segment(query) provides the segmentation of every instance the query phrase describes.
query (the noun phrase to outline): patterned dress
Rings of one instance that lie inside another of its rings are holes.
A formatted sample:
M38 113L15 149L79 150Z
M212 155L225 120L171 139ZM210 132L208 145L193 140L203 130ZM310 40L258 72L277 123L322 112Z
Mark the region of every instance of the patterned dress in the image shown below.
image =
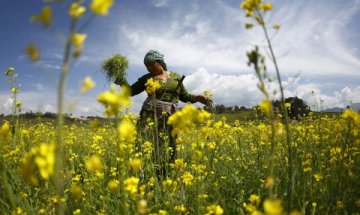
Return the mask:
M172 137L170 134L172 128L166 123L169 116L176 110L169 112L164 112L156 110L148 109L144 108L145 102L140 112L140 118L138 122L138 131L141 136L152 142L159 142L160 147L160 151L166 150L167 146L168 146L172 149L172 153L170 155L170 162L174 161L176 154L176 148L175 141L176 137ZM150 98L154 98L163 102L168 102L177 106L179 100L185 103L189 102L193 102L193 95L189 94L181 81L181 77L175 72L169 72L169 78L165 81L157 78L153 76L149 73L141 77L133 84L131 86L127 83L116 83L122 85L126 85L130 87L132 96L139 94L146 89L145 85L150 78L154 78L158 80L161 86L155 93L154 95L148 95L148 99ZM153 130L149 125L154 124L155 121L157 126L153 126ZM159 152L163 155L166 152ZM168 142L168 145L165 143Z

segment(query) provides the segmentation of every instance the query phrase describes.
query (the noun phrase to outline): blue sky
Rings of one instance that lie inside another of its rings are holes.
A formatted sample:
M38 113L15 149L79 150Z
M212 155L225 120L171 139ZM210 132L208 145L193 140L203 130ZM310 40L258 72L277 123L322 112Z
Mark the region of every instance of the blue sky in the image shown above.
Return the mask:
M259 45L266 56L267 51L263 33L259 27L249 30L244 29L244 23L248 21L239 7L241 0L122 0L115 2L108 16L94 18L83 32L87 34L84 51L79 59L73 61L66 85L65 111L78 115L102 115L103 107L95 100L98 94L108 89L109 85L100 69L101 62L113 54L124 54L129 60L128 79L131 84L139 77L147 72L143 64L143 57L148 50L154 49L163 53L169 69L185 75L184 83L189 92L201 95L205 89L214 93L214 103L230 106L236 105L250 107L257 104L263 97L256 86L257 80L252 69L247 66L246 52L255 45ZM312 107L321 100L323 108L338 106L343 107L360 101L360 0L273 0L274 10L265 17L269 24L280 22L282 28L277 32L269 30L285 88L285 96L297 96L303 99ZM23 104L23 111L43 112L47 111L56 112L57 87L64 48L62 37L66 34L70 22L65 4L45 3L39 0L0 0L0 69L2 73L9 67L14 67L19 77L18 82L21 86L18 98ZM39 13L44 4L52 6L54 11L54 23L50 29L44 29L37 23L30 23L30 16ZM0 75L0 112L9 114L12 102L10 88L4 75ZM31 41L37 45L41 53L40 61L34 64L25 56L24 50ZM96 87L84 96L79 91L80 82L89 74L96 82ZM138 112L146 96L144 93L134 97L132 109L134 113ZM275 77L273 65L267 60L269 73ZM88 20L90 13L78 20L80 25ZM270 89L276 89L276 84L269 84ZM84 5L88 5L90 1L85 1ZM312 91L316 94L314 98Z

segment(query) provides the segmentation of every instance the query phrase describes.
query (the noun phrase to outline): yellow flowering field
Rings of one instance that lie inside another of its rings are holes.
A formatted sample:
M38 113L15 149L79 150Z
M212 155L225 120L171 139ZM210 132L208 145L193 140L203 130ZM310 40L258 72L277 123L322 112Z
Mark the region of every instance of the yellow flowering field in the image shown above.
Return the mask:
M170 118L178 135L177 145L178 153L175 162L166 166L167 172L165 176L158 176L153 158L154 144L151 137L136 135L134 116L128 114L120 118L118 122L96 121L81 122L64 126L62 158L63 168L59 171L64 187L64 194L60 199L55 193L55 175L56 148L54 142L56 129L51 122L38 123L21 121L13 133L8 122L1 122L0 139L1 160L0 209L3 214L55 214L56 205L62 202L66 214L287 214L287 165L289 161L283 124L278 121L275 127L275 148L271 150L270 137L272 136L270 126L266 120L260 120L227 122L225 118L215 121L213 116L190 105ZM358 113L348 109L342 116L315 118L311 117L290 123L291 138L295 151L292 158L294 163L294 193L292 214L356 214L360 209L360 167L360 117ZM270 177L270 166L274 167L274 174ZM149 121L149 128L155 125Z
M311 114L298 120L289 120L286 109L290 106L284 102L284 92L276 60L268 33L269 27L265 19L274 6L261 0L242 0L240 6L249 22L244 25L247 30L259 26L264 32L271 60L275 68L281 96L280 112L275 112L267 85L271 81L267 73L265 59L257 47L247 53L248 65L254 67L256 75L259 80L258 87L265 99L260 102L261 118L239 119L232 117L229 121L225 116L215 115L189 104L169 117L167 123L173 128L170 134L157 132L157 120L146 121L144 130L137 129L138 116L129 112L131 91L123 85L120 91L113 87L97 96L97 101L104 105L106 120L88 120L66 123L64 117L64 106L65 82L70 69L70 62L81 56L87 36L83 28L96 16L106 16L113 4L112 0L73 1L63 7L71 20L68 36L64 36L64 57L59 80L56 121L40 120L24 120L19 114L22 103L16 99L20 89L16 86L17 77L12 66L4 72L11 86L13 109L9 118L0 121L0 214L138 214L142 215L191 214L219 215L224 214L282 215L315 214L360 214L360 114L348 108L341 115L325 116ZM45 6L30 18L47 29L53 25L53 10L51 6ZM39 61L41 56L36 44L30 43L25 52L33 62ZM91 77L86 77L80 90L84 95L96 85ZM170 135L177 138L175 162L169 162L173 148L167 145ZM151 95L159 88L159 84L152 78L146 85L146 91ZM78 20L88 14L88 20L83 27L77 27ZM280 30L280 23L270 25L274 31ZM205 93L205 97L211 97L211 93ZM121 75L125 76L125 71L120 70ZM62 1L48 0L53 3Z

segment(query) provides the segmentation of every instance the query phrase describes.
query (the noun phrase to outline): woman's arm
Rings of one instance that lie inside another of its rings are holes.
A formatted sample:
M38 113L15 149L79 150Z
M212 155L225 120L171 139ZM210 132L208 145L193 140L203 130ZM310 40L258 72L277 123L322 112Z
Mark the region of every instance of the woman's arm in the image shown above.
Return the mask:
M135 83L130 86L127 80L120 80L122 81L117 80L113 83L120 85L121 86L126 86L130 88L131 92L131 96L137 95L144 91L145 89L145 84L149 77L149 74L146 74L139 78Z
M189 102L194 103L199 102L205 105L209 105L208 104L211 100L202 95L195 95L189 94L182 83L181 82L180 89L179 99L184 102Z

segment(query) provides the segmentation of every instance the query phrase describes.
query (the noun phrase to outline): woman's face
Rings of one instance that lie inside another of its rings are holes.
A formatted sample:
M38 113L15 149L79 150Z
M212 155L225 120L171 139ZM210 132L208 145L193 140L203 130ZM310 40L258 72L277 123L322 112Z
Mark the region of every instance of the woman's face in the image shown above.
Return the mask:
M145 64L145 65L147 69L149 72L150 73L155 76L158 75L162 74L163 72L163 68L159 62L157 61L153 61L151 62Z

